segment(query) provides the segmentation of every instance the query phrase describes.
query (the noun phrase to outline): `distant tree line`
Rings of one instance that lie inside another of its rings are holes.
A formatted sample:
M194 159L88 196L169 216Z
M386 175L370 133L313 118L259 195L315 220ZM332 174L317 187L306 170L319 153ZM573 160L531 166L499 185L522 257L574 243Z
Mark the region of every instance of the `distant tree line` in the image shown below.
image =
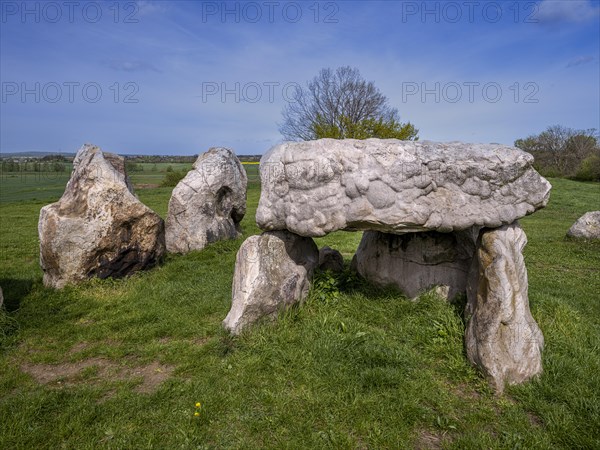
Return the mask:
M578 130L558 125L553 125L537 135L532 135L522 139L517 139L513 145L532 154L535 159L534 166L543 176L558 177L566 177L583 181L600 181L600 148L597 129Z
M197 159L197 155L185 156L163 155L124 155L127 162L136 163L193 163Z
M126 162L137 163L194 163L199 155L176 156L174 155L125 155ZM239 160L243 162L255 162L259 161L262 155L237 155Z
M42 157L41 159L31 161L7 160L2 160L1 165L1 169L3 173L12 172L64 172L67 168L65 162L59 161L43 161Z

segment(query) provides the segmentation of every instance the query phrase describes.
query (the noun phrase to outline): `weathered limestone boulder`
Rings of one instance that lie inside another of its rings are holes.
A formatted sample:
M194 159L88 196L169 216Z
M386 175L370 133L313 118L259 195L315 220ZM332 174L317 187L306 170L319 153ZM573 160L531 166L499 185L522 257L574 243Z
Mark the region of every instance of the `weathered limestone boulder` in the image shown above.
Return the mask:
M529 309L527 272L524 262L522 251L527 241L525 234L517 223L495 229L482 231L477 252L473 261L467 288L467 306L465 311L467 322L465 338L467 357L474 364L479 367L498 393L502 392L506 384L517 384L541 373L542 369L541 353L544 345L543 336Z
M325 246L319 250L319 259L318 268L323 271L342 272L344 268L344 260L342 254L338 251L329 247L330 246Z
M235 239L241 235L239 224L246 212L247 175L242 165L232 150L224 148L211 148L209 151L199 156L190 172L182 179L174 189L169 204L166 225L166 243L168 252L181 253L203 249L207 244L226 239Z
M567 232L567 236L579 239L600 239L600 211L592 211L586 213L575 222Z
M454 233L426 232L397 235L371 231L365 232L352 262L352 267L365 279L382 286L395 285L409 298L417 297L420 293L434 287L440 296L450 300L458 294L465 293L468 275L475 250L479 228L476 227Z
M314 141L283 143L272 148L261 160L260 167L262 190L256 217L259 227L264 230L287 230L303 236L322 236L335 230L373 230L388 233L465 230L473 226L496 227L510 223L546 205L551 185L532 168L533 156L518 149L495 144L438 143L427 141L403 141L392 139L342 140L323 139Z
M274 318L280 310L304 300L308 293L313 272L318 263L319 253L317 246L311 238L302 237L286 231L266 232L258 236L252 236L245 240L237 253L232 290L232 307L222 325L233 334L238 334L246 327L264 317Z
M126 173L124 159L118 155L102 152L98 147L87 144L80 149L75 158L73 171L64 193L58 202L46 206L41 209L38 227L40 243L40 263L44 273L44 285L59 288L70 283L76 283L91 277L121 277L153 266L161 259L165 251L164 222L158 215L139 201L134 194Z

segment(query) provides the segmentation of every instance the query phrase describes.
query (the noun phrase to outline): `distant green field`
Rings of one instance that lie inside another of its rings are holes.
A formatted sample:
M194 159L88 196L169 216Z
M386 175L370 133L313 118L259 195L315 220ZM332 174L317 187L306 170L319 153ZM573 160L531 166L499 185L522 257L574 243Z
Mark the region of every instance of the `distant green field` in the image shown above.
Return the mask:
M34 200L56 200L63 194L66 183L69 179L72 168L72 164L66 164L65 172L10 172L0 173L0 204ZM134 171L129 174L136 190L159 187L165 177L168 166L175 171L181 171L186 172L192 169L192 164L176 163L138 163L137 165L142 171ZM258 165L254 164L244 165L250 182L259 182Z
M303 305L284 314L276 323L260 325L240 337L230 338L220 326L230 307L232 277L236 252L245 237L259 232L253 219L260 193L256 166L244 166L249 173L248 212L242 223L244 237L184 255L169 255L162 266L121 280L94 280L58 291L42 286L38 257L37 221L40 207L60 197L67 175L59 180L2 180L2 202L0 206L0 285L4 290L6 309L0 316L0 449L43 448L475 448L600 448L600 243L565 240L566 230L587 210L600 210L600 184L554 179L549 207L521 220L529 240L525 253L530 282L529 293L532 312L545 335L544 372L539 380L509 388L504 396L497 398L465 358L463 346L464 324L458 307L426 294L413 303L392 290L383 290L358 281L354 284L332 279L333 285L317 284L337 294L321 297L315 289ZM316 241L342 250L348 263L360 240L360 233L337 232ZM171 188L137 189L140 200L165 217ZM158 184L165 168L153 170L133 173L135 184Z

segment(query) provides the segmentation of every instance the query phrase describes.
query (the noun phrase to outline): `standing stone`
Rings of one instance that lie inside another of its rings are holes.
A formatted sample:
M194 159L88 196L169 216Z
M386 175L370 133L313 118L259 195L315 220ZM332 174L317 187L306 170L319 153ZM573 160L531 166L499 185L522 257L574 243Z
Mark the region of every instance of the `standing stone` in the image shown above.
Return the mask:
M306 298L314 269L318 266L319 254L317 246L311 238L305 238L286 231L266 232L258 236L250 236L244 242L237 253L232 290L232 307L222 325L233 334L238 334L246 327L264 317L275 318L280 310L302 301Z
M318 268L323 271L330 271L336 273L342 272L344 268L344 260L342 254L338 251L329 247L330 246L325 246L319 250L319 261Z
M211 148L209 151L199 156L190 172L182 179L174 189L169 204L166 225L166 243L168 252L181 253L203 249L207 244L221 240L238 238L241 234L240 223L246 212L247 175L241 163L231 150L224 148Z
M450 300L458 294L465 293L468 274L475 251L475 245L479 229L475 227L461 232L446 233L432 232L411 233L400 235L389 234L372 231L364 232L361 242L353 259L352 266L361 276L372 282L381 286L393 285L397 287L409 298L416 298L420 293L436 286L438 294L446 299Z
M467 322L465 340L468 359L481 370L498 393L502 393L505 385L521 383L542 372L542 363L541 354L544 343L543 335L529 310L527 273L522 252L527 242L526 235L516 221L514 224L481 232L478 248L471 269L467 291L468 304L465 311Z
M121 277L154 266L165 253L164 222L160 217L136 198L126 173L124 158L117 155L102 152L100 148L87 144L80 149L75 158L73 171L64 193L58 202L46 206L41 209L38 227L40 243L40 264L44 273L44 285L51 287L60 288L70 283L76 283L92 277Z
M567 236L580 239L600 239L600 211L592 211L586 213L575 222L567 232Z

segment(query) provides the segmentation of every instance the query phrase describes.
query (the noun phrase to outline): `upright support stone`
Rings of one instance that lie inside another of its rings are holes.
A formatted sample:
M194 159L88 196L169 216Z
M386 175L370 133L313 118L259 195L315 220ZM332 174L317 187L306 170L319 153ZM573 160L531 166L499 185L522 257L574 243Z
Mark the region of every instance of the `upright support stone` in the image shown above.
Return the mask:
M468 303L465 311L467 322L465 340L468 359L481 370L498 393L502 393L506 384L519 384L542 372L542 363L541 354L544 342L543 336L529 309L527 272L524 262L522 251L527 242L526 235L516 222L499 228L481 231L478 246L471 268L467 290Z
M409 298L414 298L424 291L435 286L441 296L449 300L466 291L467 278L473 256L479 228L475 227L463 231L450 233L431 232L411 233L399 235L370 231L365 232L352 262L352 267L363 277L380 286L393 285L397 287Z
M222 325L233 334L238 334L246 327L263 318L275 318L279 311L305 299L308 293L313 273L319 262L319 251L313 240L285 231L276 231L248 237L244 242L237 253L232 290L232 307Z

